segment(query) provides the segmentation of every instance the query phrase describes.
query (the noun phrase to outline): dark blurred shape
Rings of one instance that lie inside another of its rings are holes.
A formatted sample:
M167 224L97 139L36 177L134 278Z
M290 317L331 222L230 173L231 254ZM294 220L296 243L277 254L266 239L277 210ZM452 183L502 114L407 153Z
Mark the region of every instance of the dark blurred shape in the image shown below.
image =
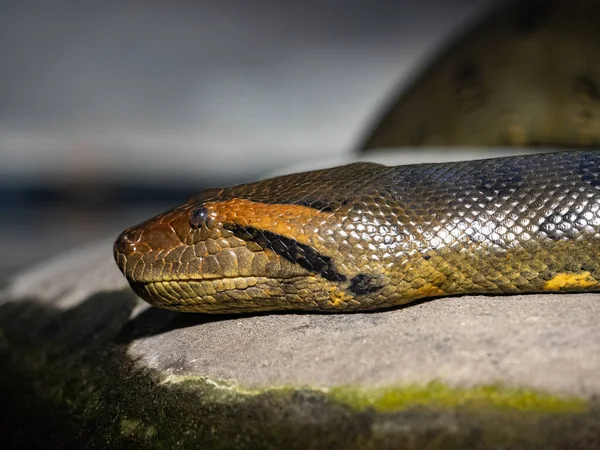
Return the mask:
M385 147L465 145L470 146L550 146L583 147L600 144L600 60L597 55L600 48L600 2L595 0L576 0L568 2L557 0L520 0L504 2L483 16L474 26L438 54L400 95L394 97L386 112L361 147L366 150Z

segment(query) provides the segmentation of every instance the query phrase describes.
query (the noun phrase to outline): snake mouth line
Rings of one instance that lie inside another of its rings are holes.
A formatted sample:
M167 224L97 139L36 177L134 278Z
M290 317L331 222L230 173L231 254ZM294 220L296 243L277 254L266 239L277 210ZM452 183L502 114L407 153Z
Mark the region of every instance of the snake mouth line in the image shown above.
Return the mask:
M227 276L207 278L195 278L191 277L187 278L173 278L157 280L130 280L131 284L147 285L151 284L168 283L182 283L205 282L210 282L222 280L242 280L246 281L251 280L290 280L309 277L315 277L314 273L313 274L299 275L286 277L284 276L234 276L236 277Z

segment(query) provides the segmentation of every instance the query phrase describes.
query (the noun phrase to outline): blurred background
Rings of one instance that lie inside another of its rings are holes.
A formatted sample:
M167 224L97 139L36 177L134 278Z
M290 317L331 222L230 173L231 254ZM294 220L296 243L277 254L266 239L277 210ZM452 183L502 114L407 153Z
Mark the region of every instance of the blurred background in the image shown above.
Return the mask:
M136 1L132 0L4 0L0 2L0 247L0 279L19 269L86 242L115 234L125 227L183 201L202 188L248 181L292 163L351 153L388 96L430 54L490 4L480 0L409 0L399 1L325 0L300 2L223 0Z

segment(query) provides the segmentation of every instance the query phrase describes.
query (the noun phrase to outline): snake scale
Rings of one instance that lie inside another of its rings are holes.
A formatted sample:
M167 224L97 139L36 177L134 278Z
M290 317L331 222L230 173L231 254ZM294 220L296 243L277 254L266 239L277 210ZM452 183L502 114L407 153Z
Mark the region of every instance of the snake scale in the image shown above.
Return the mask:
M124 231L114 245L115 260L136 293L153 305L170 310L212 313L230 313L289 310L348 311L371 310L406 304L422 298L464 294L495 294L600 290L600 151L575 151L439 164L422 164L392 167L369 163L358 163L329 169L289 175L237 186L203 191L187 203Z

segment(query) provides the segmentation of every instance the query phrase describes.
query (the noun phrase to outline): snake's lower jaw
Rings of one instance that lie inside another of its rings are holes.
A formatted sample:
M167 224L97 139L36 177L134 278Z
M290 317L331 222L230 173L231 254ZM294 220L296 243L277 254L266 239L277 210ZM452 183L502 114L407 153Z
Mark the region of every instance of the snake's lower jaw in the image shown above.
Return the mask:
M170 310L215 314L248 313L282 310L292 310L296 311L309 310L329 311L352 310L359 308L361 303L340 289L335 283L325 282L314 275L279 279L260 277L241 277L206 280L183 280L142 283L130 281L130 285L139 296L154 306Z

